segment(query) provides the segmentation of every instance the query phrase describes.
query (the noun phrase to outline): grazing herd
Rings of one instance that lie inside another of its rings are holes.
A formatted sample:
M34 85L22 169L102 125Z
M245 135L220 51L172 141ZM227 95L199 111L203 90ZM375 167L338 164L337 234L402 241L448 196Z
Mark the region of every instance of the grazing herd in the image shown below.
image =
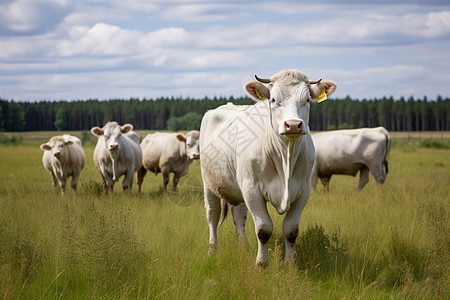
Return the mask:
M136 173L139 194L147 171L163 174L163 187L166 192L170 173L174 173L172 191L175 192L180 178L188 173L190 162L200 158L207 221L209 226L209 255L213 254L217 246L217 228L226 216L229 206L235 223L238 242L246 239L245 224L249 210L254 222L258 245L256 264L265 265L269 264L268 242L273 232L273 223L268 212L267 203L273 206L279 215L285 214L282 229L285 245L285 262L294 256L300 218L309 197L311 189L320 177L326 191L332 174L342 174L355 176L360 171L359 191L365 186L369 179L369 172L373 174L377 183L383 183L388 170L387 156L390 148L391 140L388 132L384 127L343 130L311 134L309 124L310 103L320 101L333 93L337 84L329 80L312 81L304 74L296 69L278 72L268 79L257 78L244 86L245 91L257 102L253 105L236 105L229 103L207 112L202 119L200 131L191 131L186 134L157 132L144 137L141 143L131 124L120 125L116 122L108 122L103 128L93 127L90 132L98 138L93 157L94 164L99 171L108 192L112 193L115 182L123 175L122 187L125 194L131 195L134 175ZM53 187L60 186L61 194L65 193L67 177L72 177L71 186L75 195L79 175L87 161L80 139L66 134L53 137L46 143L41 145L44 168L51 174Z

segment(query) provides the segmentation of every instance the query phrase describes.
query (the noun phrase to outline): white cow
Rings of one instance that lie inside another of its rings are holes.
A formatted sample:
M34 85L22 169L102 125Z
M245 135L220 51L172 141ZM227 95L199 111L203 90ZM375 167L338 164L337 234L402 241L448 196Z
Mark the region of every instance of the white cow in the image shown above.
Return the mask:
M91 128L91 133L98 138L93 157L95 165L102 175L104 182L109 193L113 192L114 183L119 180L120 176L125 175L124 179L122 183L123 191L131 195L133 179L134 173L141 167L142 157L138 136L133 130L133 125L127 124L121 126L116 122L108 122L103 128L95 127Z
M360 178L358 188L360 190L366 185L369 180L369 171L372 173L377 183L381 184L384 183L388 168L387 156L390 150L391 138L387 130L383 127L365 128L350 130L340 130L318 133L312 135L316 151L316 159L312 176L312 184L315 189L319 177L327 192L329 188L329 182L332 175L337 174L350 175L355 176L360 170ZM386 173L382 172L384 164Z
M308 200L311 188L311 172L313 167L315 154L313 143L308 125L311 100L316 100L322 91L329 95L336 89L336 83L327 80L311 82L302 72L296 70L278 71L269 79L261 79L255 76L258 81L248 82L244 87L247 92L257 103L253 105L244 105L236 106L230 103L207 112L203 118L200 131L201 171L203 179L205 204L210 233L209 242L209 254L212 254L217 246L217 227L221 218L221 210L226 210L226 202L233 205L231 209L239 241L245 234L245 225L248 208L254 220L256 235L258 239L258 252L255 264L268 265L268 243L273 231L273 224L267 209L267 201L271 204L279 214L286 214L283 223L282 230L285 241L285 261L289 260L295 252L295 245L301 213Z
M199 136L199 131L193 130L184 135L177 133L163 133L159 132L152 134L148 134L141 143L141 148L143 155L142 166L138 172L138 182L139 192L141 192L141 186L147 170L157 174L161 172L163 175L164 190L167 191L167 186L169 182L169 174L174 172L173 183L173 187L172 191L176 193L176 187L180 177L188 173L190 163L195 159L199 159L200 155L198 142Z
M80 139L74 136L66 134L60 136L54 136L46 143L41 144L40 147L44 151L42 160L44 167L51 175L52 179L52 183L55 188L58 182L63 195L65 193L66 185L66 181L69 176L72 176L71 186L73 193L76 195L77 183L81 170L85 167L86 157Z

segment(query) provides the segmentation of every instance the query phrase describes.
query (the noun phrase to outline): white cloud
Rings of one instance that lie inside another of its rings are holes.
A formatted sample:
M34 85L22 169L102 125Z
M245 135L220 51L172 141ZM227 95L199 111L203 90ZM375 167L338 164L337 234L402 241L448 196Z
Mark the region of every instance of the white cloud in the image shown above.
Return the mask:
M70 11L71 6L67 1L61 0L20 0L5 2L0 4L0 35L12 35L16 34L23 35L31 35L44 33L55 28L64 18Z

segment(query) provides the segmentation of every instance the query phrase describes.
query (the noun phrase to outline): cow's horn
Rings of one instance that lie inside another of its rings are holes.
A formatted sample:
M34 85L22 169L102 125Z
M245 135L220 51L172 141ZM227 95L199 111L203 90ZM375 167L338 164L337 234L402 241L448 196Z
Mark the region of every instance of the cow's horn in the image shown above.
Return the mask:
M320 83L322 79L318 79L320 80L313 81L309 81L309 84L316 84Z
M271 82L270 79L265 79L259 78L256 74L255 76L256 80L257 80L262 83L266 83L267 84Z

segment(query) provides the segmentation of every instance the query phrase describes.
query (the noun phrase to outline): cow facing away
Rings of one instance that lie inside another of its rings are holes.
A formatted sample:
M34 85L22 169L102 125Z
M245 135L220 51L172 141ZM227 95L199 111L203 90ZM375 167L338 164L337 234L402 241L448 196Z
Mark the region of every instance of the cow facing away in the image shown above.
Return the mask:
M188 173L190 163L195 159L199 159L200 155L198 142L199 136L199 131L193 130L184 135L177 133L163 133L159 132L152 134L148 134L141 143L141 148L143 156L142 165L138 172L138 182L139 192L141 192L142 183L147 170L157 174L161 172L163 176L164 191L167 191L167 186L169 182L169 174L174 173L172 191L176 192L177 185L180 178Z
M360 176L358 190L360 190L366 185L369 180L369 171L373 175L377 183L381 184L384 183L388 169L388 165L387 156L389 152L391 143L391 138L387 130L383 127L365 128L350 130L340 130L318 133L312 135L316 151L316 159L312 176L312 184L315 189L319 177L326 191L329 189L329 183L332 175L339 174L356 176L359 170ZM383 165L384 165L386 173L383 172Z
M66 186L67 177L72 177L71 186L73 193L76 194L77 188L77 183L81 170L85 167L86 157L80 139L74 136L66 134L60 136L54 136L46 143L41 144L40 147L44 151L42 160L44 167L51 175L53 187L56 187L58 183L64 196Z
M124 174L122 185L124 193L131 194L134 173L141 167L142 157L138 136L133 130L133 125L127 124L121 126L116 122L108 122L103 128L95 127L91 128L91 133L98 138L93 157L94 163L97 168L100 172L104 181L106 187L109 193L113 192L114 183Z
M209 241L209 254L212 254L217 246L217 229L220 219L224 218L225 213L221 215L221 211L226 211L227 203L232 204L231 210L236 228L238 241L245 238L245 223L248 209L253 217L258 244L257 265L268 265L268 243L273 231L273 224L267 209L267 201L271 204L279 214L286 214L282 227L285 244L285 261L289 260L295 252L295 245L301 213L307 202L311 188L311 172L313 167L315 154L313 143L308 125L311 100L316 100L322 91L329 95L335 90L336 86L334 82L326 80L312 82L301 72L297 70L278 71L269 79L261 79L255 76L258 81L248 82L244 87L246 91L257 103L253 105L242 105L236 106L230 103L207 112L203 118L200 131L200 153L201 171L203 180L205 205L210 234Z

